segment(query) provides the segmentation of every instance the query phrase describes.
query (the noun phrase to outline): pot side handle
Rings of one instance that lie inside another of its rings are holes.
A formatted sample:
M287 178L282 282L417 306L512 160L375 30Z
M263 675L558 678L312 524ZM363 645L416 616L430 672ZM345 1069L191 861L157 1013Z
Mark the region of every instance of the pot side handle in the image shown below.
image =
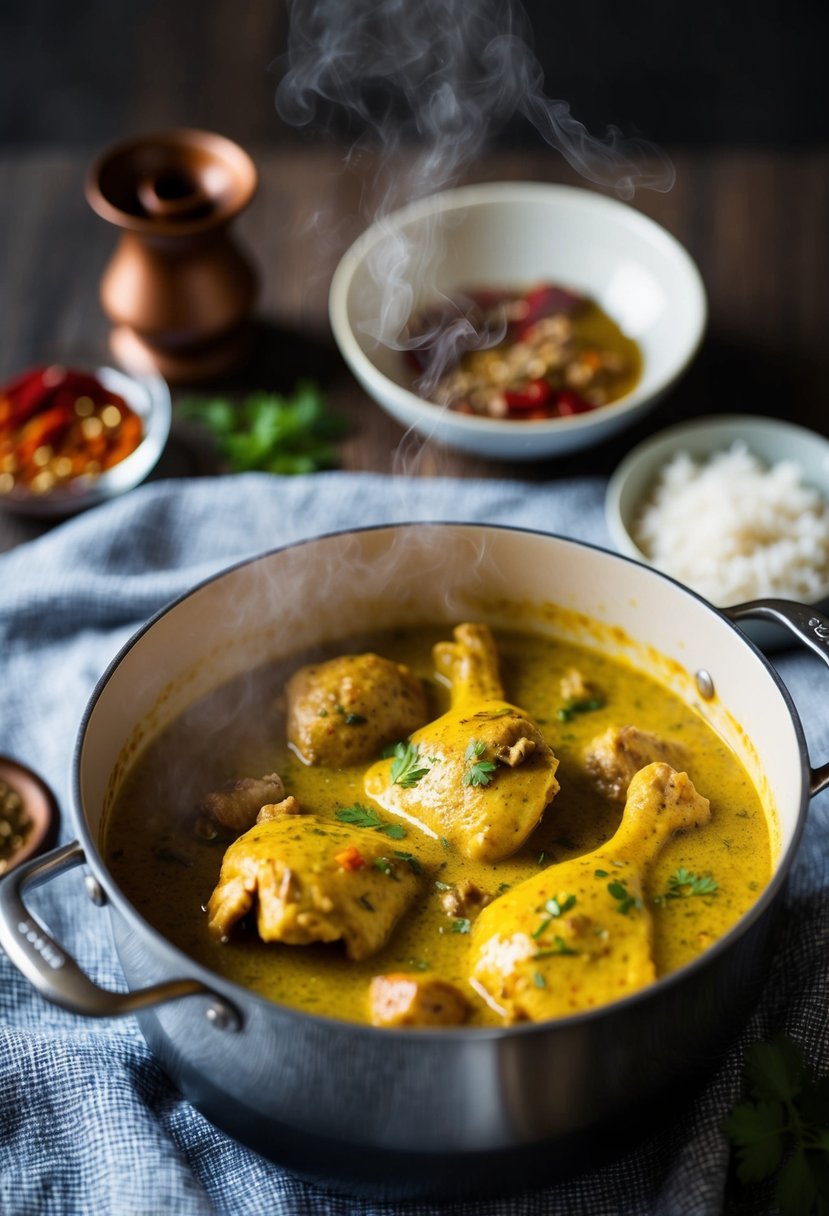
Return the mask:
M114 992L101 988L90 979L29 911L23 901L27 888L43 884L63 873L84 863L85 857L82 846L76 841L33 859L11 870L0 882L0 945L12 963L46 999L76 1014L94 1017L126 1016L174 1000L193 995L211 998L206 1014L208 1020L219 1029L239 1029L243 1021L232 1005L199 981L188 979L174 980L131 992Z
M808 606L783 599L767 598L753 601L722 610L724 615L735 623L747 619L761 619L774 622L783 626L799 640L829 665L829 619ZM810 791L813 796L829 786L829 763L811 769Z

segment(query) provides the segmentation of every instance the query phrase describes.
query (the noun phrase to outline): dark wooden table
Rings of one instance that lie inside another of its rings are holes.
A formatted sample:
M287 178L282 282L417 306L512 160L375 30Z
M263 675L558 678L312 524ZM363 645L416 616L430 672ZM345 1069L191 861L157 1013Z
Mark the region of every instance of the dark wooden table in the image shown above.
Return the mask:
M681 384L644 422L601 446L562 459L529 464L495 463L434 447L423 452L409 475L503 476L534 480L591 473L607 475L627 449L646 435L676 419L712 412L750 412L785 417L829 435L829 152L715 151L675 152L676 185L667 195L640 191L632 204L664 225L684 243L699 265L709 293L710 325L703 349ZM368 221L362 202L372 165L365 161L345 167L344 152L330 146L252 150L262 176L259 194L237 229L259 263L263 281L252 361L226 389L290 388L298 376L313 376L326 387L331 404L349 414L353 430L342 446L342 466L351 470L392 471L403 430L359 389L337 354L327 324L327 285L340 254ZM84 153L21 151L0 155L0 377L69 349L96 355L106 352L107 325L97 300L98 281L115 244L115 232L90 211L83 196L83 175L97 148ZM550 151L492 154L466 180L528 179L579 183ZM178 419L154 477L200 476L218 469L213 456ZM49 525L0 512L0 550L39 536ZM176 391L174 405L186 394Z

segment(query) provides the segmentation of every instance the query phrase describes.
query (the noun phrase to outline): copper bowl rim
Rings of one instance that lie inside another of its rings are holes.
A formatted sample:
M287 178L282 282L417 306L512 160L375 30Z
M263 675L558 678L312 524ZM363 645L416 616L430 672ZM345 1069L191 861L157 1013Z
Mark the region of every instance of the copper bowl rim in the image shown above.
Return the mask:
M89 205L100 217L122 229L148 236L189 236L209 231L233 219L249 205L258 187L258 172L252 158L241 146L230 139L214 132L184 127L161 130L127 138L109 146L93 161L86 175L84 190ZM216 156L232 167L238 178L232 197L209 214L188 220L176 219L166 222L161 218L135 215L115 205L101 190L101 175L112 163L150 144L163 148L193 148Z

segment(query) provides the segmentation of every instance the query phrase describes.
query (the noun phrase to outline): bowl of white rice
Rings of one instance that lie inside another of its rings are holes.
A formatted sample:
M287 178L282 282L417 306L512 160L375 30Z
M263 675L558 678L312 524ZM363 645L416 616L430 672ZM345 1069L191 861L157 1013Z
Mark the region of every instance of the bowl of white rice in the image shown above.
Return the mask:
M759 598L778 597L817 606L829 604L829 440L812 431L777 419L744 415L715 415L670 427L631 450L610 478L606 498L607 523L615 546L622 552L663 571L721 608ZM776 634L752 625L751 631L762 645Z

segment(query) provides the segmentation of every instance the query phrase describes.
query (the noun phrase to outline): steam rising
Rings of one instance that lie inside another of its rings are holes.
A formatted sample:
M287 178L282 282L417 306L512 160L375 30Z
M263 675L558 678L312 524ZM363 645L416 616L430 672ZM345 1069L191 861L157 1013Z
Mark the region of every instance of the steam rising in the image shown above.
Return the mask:
M542 68L532 49L532 33L522 5L513 0L290 0L287 69L277 89L276 104L282 119L294 126L324 125L345 118L358 143L379 143L386 157L408 142L424 146L412 179L389 188L402 202L443 188L454 181L505 123L520 114L585 178L630 198L638 186L667 191L674 182L674 169L664 153L647 141L625 137L612 126L600 137L594 136L571 114L567 102L545 96Z
M289 38L275 101L282 120L296 127L330 130L349 138L352 159L370 150L377 158L375 193L367 219L378 220L402 205L457 184L496 133L518 115L587 180L630 199L637 187L668 191L674 182L674 167L662 151L646 140L625 137L613 126L600 136L593 135L571 114L567 102L546 97L542 68L532 49L532 30L519 0L288 0ZM429 364L417 387L428 399L444 370L465 350L495 345L504 331L477 331L464 301L442 299L437 291L429 289L445 232L437 223L426 239L413 244L391 226L369 257L369 269L379 290L359 328L389 349L422 349ZM410 337L407 327L416 305L426 297L438 306L439 320Z

